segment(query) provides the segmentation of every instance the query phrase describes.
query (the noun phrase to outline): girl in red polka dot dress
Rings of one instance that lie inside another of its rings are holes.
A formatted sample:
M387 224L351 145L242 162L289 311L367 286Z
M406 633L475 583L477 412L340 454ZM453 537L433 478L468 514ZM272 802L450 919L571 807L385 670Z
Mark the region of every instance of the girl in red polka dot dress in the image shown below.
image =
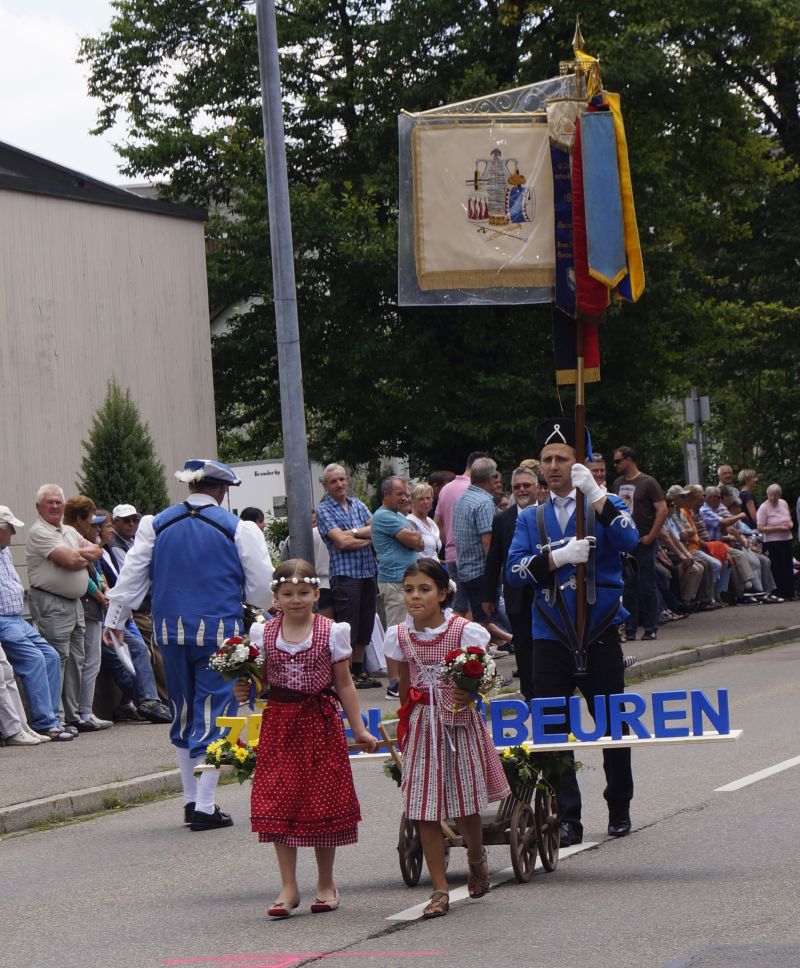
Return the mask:
M340 709L341 703L357 743L374 753L378 742L364 727L348 661L351 653L349 624L335 622L312 611L319 596L319 580L310 564L300 559L287 560L275 570L272 585L279 615L264 626L253 626L250 639L258 646L259 629L263 632L264 676L270 687L269 703L263 714L251 800L252 828L262 843L274 843L282 881L281 891L266 913L273 918L285 918L299 905L300 895L296 877L297 847L315 847L318 872L316 898L310 907L313 914L337 910L340 899L332 876L336 846L355 843L361 815L352 777ZM245 679L238 681L233 692L241 703L249 700L250 682Z

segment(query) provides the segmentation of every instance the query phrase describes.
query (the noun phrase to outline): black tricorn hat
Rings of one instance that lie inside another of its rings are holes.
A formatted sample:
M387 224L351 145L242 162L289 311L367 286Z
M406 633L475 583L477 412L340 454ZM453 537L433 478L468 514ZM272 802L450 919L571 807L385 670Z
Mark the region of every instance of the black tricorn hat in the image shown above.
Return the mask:
M549 444L564 444L575 449L576 445L576 427L574 419L566 417L553 417L543 421L537 426L535 434L537 453L541 454L542 449ZM586 459L591 461L592 455L591 439L588 427L585 427L586 441Z

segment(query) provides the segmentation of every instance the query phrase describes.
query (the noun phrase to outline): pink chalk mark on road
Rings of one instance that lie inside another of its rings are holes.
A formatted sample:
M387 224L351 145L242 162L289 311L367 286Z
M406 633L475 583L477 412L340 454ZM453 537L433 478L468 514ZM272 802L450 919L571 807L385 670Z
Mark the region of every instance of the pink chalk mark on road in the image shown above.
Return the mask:
M190 965L213 965L219 968L290 968L309 958L325 959L360 958L414 958L447 955L446 950L422 950L405 952L399 951L347 952L317 953L313 952L297 953L260 953L237 955L203 956L191 958L163 960L162 965L167 966Z

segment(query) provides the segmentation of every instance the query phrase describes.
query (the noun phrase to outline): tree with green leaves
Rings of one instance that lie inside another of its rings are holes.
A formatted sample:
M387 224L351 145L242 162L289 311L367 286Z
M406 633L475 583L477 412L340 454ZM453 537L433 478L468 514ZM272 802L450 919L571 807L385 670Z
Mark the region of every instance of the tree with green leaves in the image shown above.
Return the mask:
M88 440L82 442L85 452L81 465L81 475L75 485L80 492L90 497L97 506L111 510L118 503L132 503L140 513L156 513L169 504L164 465L156 458L154 446L147 424L142 422L138 409L128 390L123 393L116 380L112 378L108 384L107 393L103 404L93 417Z
M460 467L467 451L488 448L506 465L531 454L534 426L557 405L547 307L401 308L396 305L397 215L397 115L555 76L574 35L574 5L498 2L494 0L290 1L277 10L309 443L316 456L354 463L375 462L382 453L409 454L415 467ZM682 477L681 440L686 430L671 404L695 384L712 398L721 455L734 463L758 463L797 408L793 394L800 385L800 337L797 326L798 129L800 0L741 0L732 11L706 0L664 5L653 0L623 0L612 7L590 6L581 22L588 50L601 55L605 86L622 94L648 288L638 305L612 309L601 337L603 382L587 389L587 413L598 447L634 444L647 467L666 480ZM251 6L236 0L116 0L109 29L81 44L91 95L101 100L98 132L124 118L129 135L119 149L129 176L161 179L169 196L213 207L208 227L211 307L252 301L227 334L214 342L215 384L222 451L231 458L258 458L279 440L280 424L255 24ZM749 343L782 348L764 383L769 416L755 421L748 401L766 360ZM783 463L784 485L800 487L800 475Z

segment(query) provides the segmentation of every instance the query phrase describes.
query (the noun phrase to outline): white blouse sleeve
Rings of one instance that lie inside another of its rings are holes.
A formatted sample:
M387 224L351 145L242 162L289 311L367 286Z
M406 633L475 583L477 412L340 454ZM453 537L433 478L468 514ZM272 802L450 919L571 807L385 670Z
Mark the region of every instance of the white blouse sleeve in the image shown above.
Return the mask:
M250 627L248 634L251 644L257 648L262 656L264 655L264 633L265 623L253 622Z
M384 654L388 657L403 662L407 661L406 657L399 646L398 625L393 625L386 630L383 645Z
M332 663L348 659L352 653L352 649L350 639L351 632L349 623L344 622L338 623L334 622L331 628L330 639L329 644Z
M466 625L462 634L462 645L469 646L478 646L483 648L487 648L491 638L490 633L482 626L471 622Z

